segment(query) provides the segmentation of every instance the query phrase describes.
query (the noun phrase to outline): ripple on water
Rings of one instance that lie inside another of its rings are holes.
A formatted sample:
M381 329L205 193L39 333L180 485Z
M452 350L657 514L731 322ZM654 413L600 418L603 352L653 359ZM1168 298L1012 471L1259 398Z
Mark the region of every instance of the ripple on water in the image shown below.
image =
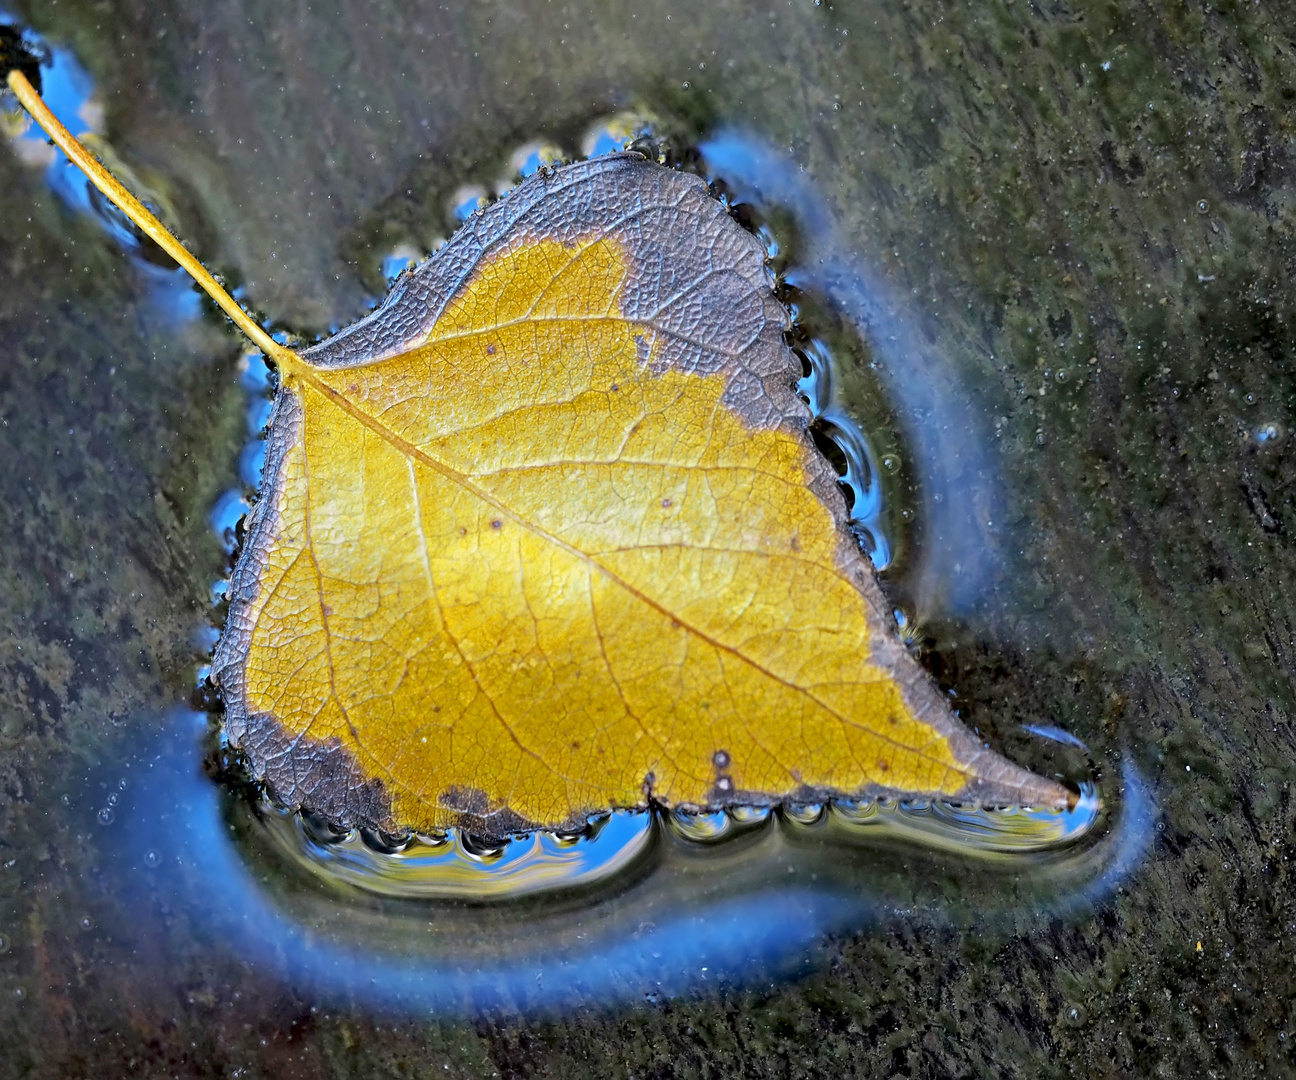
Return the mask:
M434 835L410 835L394 838L366 829L337 830L314 815L280 810L266 804L258 816L265 833L282 856L327 885L349 887L382 896L415 899L503 900L560 890L578 890L596 886L629 870L652 848L654 828L652 815L645 812L615 811L594 817L580 833L566 834L544 831L511 838L480 838L454 828Z
M719 848L747 849L740 840L774 831L793 844L811 837L841 849L841 857L851 858L851 848L899 841L933 850L956 852L971 859L1062 851L1088 834L1100 819L1100 804L1095 787L1085 786L1072 809L1058 812L1021 807L990 809L935 800L856 799L703 812L683 810L615 811L594 817L583 831L567 834L542 831L513 837L483 838L453 827L437 834L392 837L367 829L340 830L310 812L292 812L262 801L254 811L255 828L277 855L324 885L400 899L504 901L546 893L586 891L613 883L648 862L656 847L669 839L677 853L700 855Z
M831 803L707 813L613 811L574 835L547 833L485 840L454 830L431 836L386 837L370 831L337 832L320 820L236 799L195 773L193 717L184 716L171 729L146 732L133 749L153 772L139 791L148 803L131 809L114 794L93 810L105 846L120 845L121 865L143 865L131 903L142 911L155 902L201 911L239 954L312 984L418 1004L478 1000L482 991L505 992L525 1006L543 977L584 1001L613 997L634 985L654 984L652 995L675 992L725 968L747 972L760 960L793 955L824 933L859 929L874 912L871 892L881 860L849 849L868 846L883 854L889 840L999 866L1003 855L1048 856L1053 909L1103 896L1135 868L1147 847L1152 808L1146 789L1128 769L1119 817L1103 835L1094 791L1086 787L1071 811L986 810L929 802L835 800ZM806 314L798 342L807 369L800 387L825 437L838 448L853 519L872 535L875 564L888 565L887 476L900 470L900 455L877 456L869 428L840 409L837 349ZM777 267L798 247L775 225L777 201L761 193L757 180L773 177L803 236L827 236L824 213L797 177L764 168L766 149L729 136L708 144L712 165L747 183L748 220ZM555 940L542 940L530 921L491 953L500 922L453 918L463 902L547 897L616 885L618 904L590 905L570 927L548 924ZM240 366L251 438L240 462L243 488L223 494L211 514L213 527L232 552L254 479L272 379L259 355L247 354ZM87 193L84 183L43 140L24 130L9 135L65 202L97 217L128 253L139 255L137 237ZM49 102L72 130L98 130L91 82L66 51L55 49L46 82ZM319 890L418 903L378 911L360 902L303 908L312 918L298 918L291 904L276 905L288 865L301 869ZM586 157L613 151L654 135L654 123L639 114L622 114L591 126L580 146ZM437 917L488 960L479 964L416 956L415 926L431 934L427 915L437 901ZM195 290L139 258L149 289L181 319L199 315ZM822 243L828 257L798 287L808 293L837 271L855 272L857 266ZM491 197L484 184L461 189L451 201L451 218L460 222ZM509 159L516 175L544 165L546 150L532 140ZM918 469L929 472L933 450L922 446ZM158 918L139 921L144 935L162 923ZM903 332L895 319L879 318L876 325ZM774 868L803 872L775 882ZM223 603L224 583L216 584L212 603ZM11 939L0 933L0 955L11 949ZM729 200L740 221L747 211ZM416 257L395 248L393 259ZM1012 869L1040 864L1013 860Z
M1095 791L1086 789L1070 811L988 810L939 802L840 799L827 803L745 808L705 813L686 810L616 811L596 817L576 835L539 832L523 836L483 839L453 828L434 835L390 837L368 830L339 831L310 814L292 813L263 802L255 809L253 831L283 860L328 887L399 899L494 901L598 888L633 875L666 842L678 852L730 851L749 846L733 842L774 832L788 842L827 841L851 859L849 848L898 840L978 858L1067 848L1092 829L1100 813ZM879 571L892 565L895 529L914 521L914 506L900 505L902 458L888 437L885 453L842 401L842 349L852 352L854 396L882 398L881 387L868 384L869 348L851 338L850 323L786 253L796 250L795 233L812 231L802 208L792 207L792 225L786 224L787 208L771 202L751 184L739 197L718 176L707 179L735 216L762 239L795 323L787 338L804 366L797 389L811 412L814 436L837 469L854 534ZM213 526L231 552L253 488L259 483L274 377L259 353L252 349L241 358L238 379L246 392L249 439L239 458L243 489L226 492L212 513ZM459 223L521 178L564 158L561 146L532 138L511 152L494 184L465 184L449 200L450 218ZM580 144L587 156L620 150L636 140L655 141L655 120L629 111L595 122ZM384 262L384 272L394 277L419 257L417 250L397 247ZM212 595L218 610L225 596L219 581ZM897 610L902 632L912 622Z

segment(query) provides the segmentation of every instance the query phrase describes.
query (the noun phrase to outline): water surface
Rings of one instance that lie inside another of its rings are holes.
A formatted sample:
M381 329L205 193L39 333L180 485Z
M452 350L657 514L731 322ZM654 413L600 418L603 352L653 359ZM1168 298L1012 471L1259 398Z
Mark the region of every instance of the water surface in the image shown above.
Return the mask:
M590 126L623 110L646 116L745 199L767 206L798 298L839 367L833 406L868 434L876 465L897 457L885 582L913 640L969 724L1019 762L1097 782L1114 807L1154 807L1134 854L1094 845L1121 874L1024 875L910 843L852 857L781 831L797 884L720 872L714 890L674 892L656 883L706 881L705 860L634 869L582 917L557 902L530 943L519 907L462 910L443 924L497 931L465 954L411 951L384 904L355 919L356 902L263 867L246 816L202 771L206 719L187 708L226 551L211 527L212 507L255 477L241 347L204 308L166 317L148 261L11 151L0 152L3 498L11 513L0 591L0 1053L16 1075L385 1075L406 1067L448 1075L818 1075L1110 1073L1291 1070L1291 779L1294 394L1291 358L1290 15L1274 4L1155 10L1095 4L661 5L653 9L382 4L333 12L235 2L201 9L59 2L21 11L80 64L103 107L103 135L191 242L276 327L311 336L355 319L382 292L392 256L425 256L454 227L454 194L471 185L492 196L524 144L578 152ZM633 915L658 886L664 914ZM1076 737L1088 751L1038 734L1052 727Z

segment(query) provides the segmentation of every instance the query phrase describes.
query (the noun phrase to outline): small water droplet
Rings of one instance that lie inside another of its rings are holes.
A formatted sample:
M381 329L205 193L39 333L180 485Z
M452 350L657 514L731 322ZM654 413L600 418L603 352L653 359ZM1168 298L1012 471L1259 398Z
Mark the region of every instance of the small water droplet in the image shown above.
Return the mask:
M255 437L260 437L268 425L273 406L272 399L257 396L253 399L248 407L246 419L248 434Z
M218 499L209 517L212 528L225 547L227 551L232 552L236 546L240 522L250 510L250 505L245 498L242 490L231 490L222 494Z
M115 817L115 811L109 807L105 807L100 809L97 815L98 822L103 826L108 826L114 823Z
M143 860L146 867L151 868L156 868L161 864L162 858L160 853L155 849L149 849L144 853Z
M495 184L495 190L498 195L504 195L520 181L537 173L549 170L563 161L566 156L561 148L555 144L544 140L537 139L524 143L512 152L504 169L503 174Z
M15 999L20 1001L24 999L26 995L26 993L23 987L15 987L13 991L13 995Z
M115 793L110 793L107 797L106 802L109 807L115 807L119 801L119 796Z
M93 928L93 920L88 916L84 916L79 920L79 924L82 929L87 931Z
M825 808L823 804L814 803L808 804L795 804L784 807L783 812L787 819L801 825L811 825L817 823L824 816Z
M238 469L240 478L244 484L251 488L259 488L263 473L267 444L265 439L258 437L245 444L240 453Z
M384 279L390 283L395 281L403 272L416 266L420 258L420 252L410 244L400 244L382 258L381 263L381 269Z
M1068 372L1064 369L1059 369L1056 374L1056 380L1060 383L1065 383L1069 377Z
M580 143L581 152L584 157L589 158L620 151L634 140L652 135L653 124L650 117L630 112L623 112L597 122L587 130Z
M897 471L902 463L900 457L894 454L885 454L882 459L883 468L888 472L893 473Z
M1198 213L1203 214L1207 213L1209 209L1209 205L1206 199L1202 199L1197 202L1196 207Z
M479 185L468 185L458 189L449 199L449 211L452 218L459 223L466 222L473 213L488 203L488 196L485 188Z
M1244 395L1244 400L1247 405L1254 405L1257 400L1256 394L1249 392Z
M1087 1019L1087 1012L1082 1006L1074 1005L1067 1009L1064 1015L1065 1021L1068 1026L1075 1027L1083 1026Z
M243 353L239 363L239 383L248 393L265 395L270 393L273 381L270 369L259 349Z
M697 843L712 843L726 838L731 834L733 823L729 814L724 811L717 811L709 813L699 813L677 810L671 811L667 819L673 831L684 839Z
M727 812L730 819L733 824L740 827L759 825L769 820L772 812L769 807L759 806L741 806L732 808Z

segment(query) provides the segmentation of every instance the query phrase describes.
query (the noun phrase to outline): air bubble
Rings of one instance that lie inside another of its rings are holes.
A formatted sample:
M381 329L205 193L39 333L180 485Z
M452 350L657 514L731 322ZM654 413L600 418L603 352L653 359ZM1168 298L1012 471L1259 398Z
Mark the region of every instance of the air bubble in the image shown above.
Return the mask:
M890 473L894 473L899 469L902 462L900 457L895 454L885 454L882 459L883 468Z
M144 853L143 858L144 865L149 869L157 868L162 863L162 855L155 849L149 849Z
M0 933L0 955L6 954L10 951L12 943L8 935Z
M97 812L97 819L99 824L106 827L112 825L115 820L115 811L110 807L104 807Z

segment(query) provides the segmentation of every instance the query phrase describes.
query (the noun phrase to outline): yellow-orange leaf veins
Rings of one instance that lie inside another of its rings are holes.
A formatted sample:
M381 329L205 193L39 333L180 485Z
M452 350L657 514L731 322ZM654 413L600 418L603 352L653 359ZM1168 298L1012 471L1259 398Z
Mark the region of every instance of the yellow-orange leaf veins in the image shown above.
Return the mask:
M626 155L536 179L482 216L402 286L374 316L286 368L271 428L266 481L234 582L230 622L213 667L228 700L230 733L282 797L352 823L422 829L461 823L502 830L572 824L603 808L644 804L712 806L881 791L1059 805L1067 793L987 752L954 720L925 675L888 633L877 583L844 526L844 508L830 472L806 435L807 412L790 390L796 363L780 339L784 315L768 294L759 248L692 179Z

